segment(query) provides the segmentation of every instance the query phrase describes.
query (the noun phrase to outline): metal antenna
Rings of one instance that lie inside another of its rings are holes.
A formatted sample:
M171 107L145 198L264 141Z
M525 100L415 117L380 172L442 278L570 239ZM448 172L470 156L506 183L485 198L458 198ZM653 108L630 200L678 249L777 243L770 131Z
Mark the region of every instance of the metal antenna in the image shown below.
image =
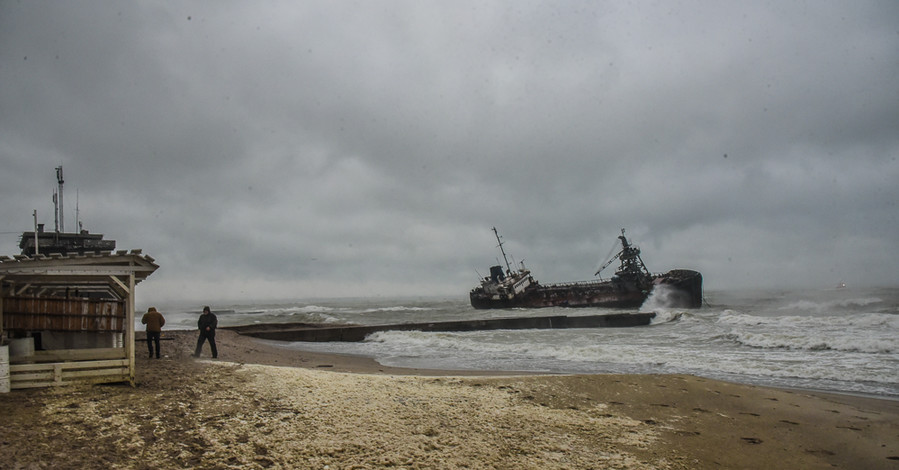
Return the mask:
M59 231L64 233L64 220L63 197L63 184L64 186L63 168L61 164L60 166L56 168L56 171L58 183L58 191Z
M58 191L55 187L53 190L52 200L54 204L54 229L56 233L60 233L59 218L60 220L59 213L59 200Z
M38 232L37 211L36 208L33 212L34 222L34 245L35 243L34 255L36 258L39 253L39 243Z
M503 242L502 242L497 230L494 226L492 230L494 231L498 244L499 249L500 247L501 252L503 255L504 261L507 267L507 272L511 272L511 268L508 260L503 248Z

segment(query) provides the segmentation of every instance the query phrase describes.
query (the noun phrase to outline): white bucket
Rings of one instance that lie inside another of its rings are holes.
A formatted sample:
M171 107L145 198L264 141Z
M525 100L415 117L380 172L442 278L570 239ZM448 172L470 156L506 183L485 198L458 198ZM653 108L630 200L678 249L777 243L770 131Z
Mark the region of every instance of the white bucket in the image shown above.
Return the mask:
M0 347L0 393L10 393L9 361L9 353L7 344Z
M26 357L34 355L34 337L27 337L25 338L17 338L9 340L9 355L13 357Z

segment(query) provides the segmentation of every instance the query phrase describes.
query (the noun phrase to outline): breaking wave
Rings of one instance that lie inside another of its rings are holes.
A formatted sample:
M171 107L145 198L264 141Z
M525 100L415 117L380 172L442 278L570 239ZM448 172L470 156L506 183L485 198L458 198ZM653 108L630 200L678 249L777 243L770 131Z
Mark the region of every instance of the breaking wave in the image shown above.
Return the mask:
M817 351L838 351L877 354L890 354L899 351L899 344L895 339L883 338L874 338L863 340L826 335L804 335L800 333L762 333L742 332L729 335L736 343L755 348L800 350Z
M387 307L373 308L362 310L363 313L390 312L421 312L435 310L432 308L416 307L396 306L391 307Z
M718 320L722 324L750 326L768 326L781 328L820 327L844 328L849 327L883 327L891 329L899 329L899 315L875 313L853 314L848 314L840 316L791 316L769 317L744 314L731 310L724 310Z
M681 311L658 309L653 311L656 315L651 321L650 325L655 325L669 323L677 321L681 319L687 313Z
M823 313L841 311L858 307L865 307L883 302L882 299L875 297L869 297L865 298L861 298L845 299L829 301L820 301L800 300L790 303L779 308L780 311L797 311L819 313Z
M638 311L643 312L656 312L673 308L683 299L683 294L670 286L662 284L654 287L652 291Z
M899 315L873 313L836 316L799 316L765 317L741 314L726 310L719 319L719 324L731 328L728 338L742 345L755 348L804 350L813 351L837 351L879 354L899 353L899 337L895 333L899 328Z

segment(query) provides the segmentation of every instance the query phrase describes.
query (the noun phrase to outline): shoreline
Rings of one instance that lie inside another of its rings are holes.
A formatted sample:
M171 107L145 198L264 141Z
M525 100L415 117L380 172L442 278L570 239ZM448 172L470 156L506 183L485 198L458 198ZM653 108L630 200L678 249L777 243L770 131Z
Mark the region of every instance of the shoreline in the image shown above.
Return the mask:
M304 356L313 357L323 356L328 357L347 358L346 362L340 360L346 371L362 373L389 373L399 375L462 375L467 376L490 375L552 375L556 376L577 375L605 375L607 374L578 373L543 371L529 371L431 368L415 368L386 366L382 365L370 356L344 353L324 353L290 348L280 345L280 341L257 338L246 335L241 335L253 341ZM772 385L748 383L697 376L698 377L749 386L756 386L803 393L856 397L899 402L899 396L881 395L870 393ZM163 333L170 332L180 334L193 334L194 330L168 330ZM237 332L241 327L224 327L219 330L225 329ZM272 328L277 324L266 324L265 327ZM650 374L651 375L684 375L682 374L663 374Z
M743 385L686 375L578 375L425 370L384 367L368 357L296 351L220 329L217 338L219 359L210 360L208 344L199 359L191 358L197 336L194 330L164 330L163 359L147 359L145 342L137 342L136 386L79 384L48 389L18 390L0 396L0 411L7 420L0 438L0 448L10 468L286 468L661 468L668 469L723 468L899 468L899 402L874 398Z

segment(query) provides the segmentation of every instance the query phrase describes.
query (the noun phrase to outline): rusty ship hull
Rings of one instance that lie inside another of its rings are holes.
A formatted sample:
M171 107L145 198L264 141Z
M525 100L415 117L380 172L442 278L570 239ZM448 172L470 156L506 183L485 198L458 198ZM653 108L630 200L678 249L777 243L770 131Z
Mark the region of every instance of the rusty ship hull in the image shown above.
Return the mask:
M470 303L476 309L534 308L559 307L583 308L588 307L615 308L639 308L651 294L657 293L663 305L674 308L699 308L702 304L702 275L697 271L686 269L675 269L662 274L650 274L640 256L640 249L630 243L624 235L624 229L619 239L623 248L597 271L596 276L614 261L619 260L621 264L612 279L541 285L523 264L514 271L508 261L501 238L494 227L494 232L506 266L491 266L489 276L481 280L481 284L470 291Z
M665 285L666 306L674 308L699 308L702 304L702 275L698 272L690 270L675 270L653 277L652 288L648 290L611 281L590 281L543 285L536 283L520 293L509 295L504 292L487 292L483 289L477 288L470 292L471 305L476 309L540 308L553 307L585 308L590 307L627 309L640 307L654 290Z

